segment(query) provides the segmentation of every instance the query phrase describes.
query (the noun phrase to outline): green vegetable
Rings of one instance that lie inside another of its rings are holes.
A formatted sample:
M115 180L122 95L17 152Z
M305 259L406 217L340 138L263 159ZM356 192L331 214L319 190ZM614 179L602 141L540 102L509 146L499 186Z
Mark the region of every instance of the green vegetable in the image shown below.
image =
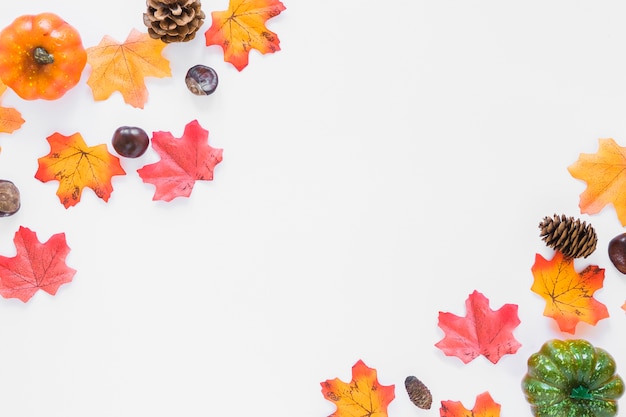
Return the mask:
M530 404L533 415L537 417L614 417L617 413L617 400L624 392L624 381L615 373L616 367L614 359L605 350L595 347L585 340L552 340L545 343L538 352L531 355L528 360L528 371L521 384L527 400Z

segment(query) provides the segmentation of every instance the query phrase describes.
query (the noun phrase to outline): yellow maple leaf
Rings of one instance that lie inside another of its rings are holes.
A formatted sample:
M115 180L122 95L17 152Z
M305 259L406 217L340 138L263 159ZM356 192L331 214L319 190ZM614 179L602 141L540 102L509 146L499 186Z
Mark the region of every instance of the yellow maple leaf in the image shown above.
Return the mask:
M49 154L38 159L39 167L34 177L43 182L54 180L59 181L59 186L56 194L65 208L76 205L80 200L83 187L90 187L99 198L107 202L113 190L111 182L112 176L126 174L120 164L119 158L109 153L106 144L102 144L88 148L79 132L70 136L66 136L55 133L47 138L51 148Z
M365 365L363 361L359 360L352 368L352 382L346 383L336 378L321 383L323 396L328 400L336 404L338 410L329 417L360 417L364 416L373 417L387 417L387 408L389 403L395 398L394 385L386 386L380 385L377 379L377 371Z
M285 10L285 6L278 0L230 0L229 7L226 11L212 11L212 26L205 32L206 46L217 45L221 46L224 52L224 60L231 63L240 71L248 65L249 53L252 48L263 54L276 52L280 50L278 36L265 26L265 22L269 19L276 16Z
M20 112L13 108L1 107L0 105L0 132L5 133L11 133L21 127L24 122L24 120L21 116ZM0 79L0 96L4 93L7 87Z
M605 305L593 298L594 292L603 287L604 269L594 265L588 266L579 273L574 269L574 259L565 256L557 250L552 260L548 261L540 255L536 254L535 262L531 269L534 277L534 281L531 290L546 300L546 306L544 312L544 316L553 318L558 324L561 331L574 334L576 326L581 321L594 325L601 319L609 317L608 311Z
M132 29L125 42L120 44L109 36L105 36L97 46L87 48L87 62L92 67L92 71L87 81L92 90L95 101L106 100L114 91L119 91L122 95L125 102L136 108L143 108L148 98L148 92L143 78L151 76L160 78L172 76L168 60L162 56L162 51L167 44L157 39L152 39L148 34Z
M580 196L579 205L581 213L596 214L609 204L613 204L622 226L626 226L626 182L626 148L619 146L613 139L599 139L599 148L597 154L580 154L578 160L567 168L569 172L574 178L587 182L587 188Z

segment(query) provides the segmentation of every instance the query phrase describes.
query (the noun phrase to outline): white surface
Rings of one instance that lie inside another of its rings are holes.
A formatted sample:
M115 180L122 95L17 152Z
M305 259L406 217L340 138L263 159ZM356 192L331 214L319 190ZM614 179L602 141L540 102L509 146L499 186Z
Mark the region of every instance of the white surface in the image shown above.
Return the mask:
M19 109L27 123L12 135L0 134L0 177L13 180L22 190L23 207L17 215L0 220L0 254L14 256L13 235L21 224L35 231L42 242L63 231L72 250L66 262L78 271L72 283L62 286L55 298L41 291L28 302L0 299L1 334L0 413L14 417L248 416L323 417L335 410L319 391L321 381L337 377L349 382L351 367L359 359L377 370L380 384L396 384L396 398L389 407L389 416L437 415L441 400L460 401L470 409L477 395L488 390L507 416L531 415L520 388L528 357L547 339L581 337L609 350L626 376L625 319L626 279L614 269L605 252L610 238L624 231L610 207L592 217L578 213L578 196L586 187L566 172L581 152L596 153L598 138L611 137L626 146L626 31L623 2L543 1L432 1L285 0L287 10L267 24L280 37L282 52L264 56L252 51L249 66L240 73L224 61L220 48L203 46L210 16L194 41L165 48L174 77L147 80L150 97L144 110L125 105L120 95L95 103L86 82L89 65L78 87L56 102L24 102L8 90L1 104ZM47 154L49 134L80 132L88 144L108 143L117 126L130 125L181 135L185 124L196 118L210 133L210 145L224 149L224 161L216 168L214 181L196 183L191 198L153 203L153 187L142 182L135 169L159 159L152 150L138 160L122 160L128 176L113 178L114 193L106 204L86 188L78 206L65 210L55 195L57 184L36 181L37 158ZM591 221L599 236L598 251L578 265L596 264L606 269L605 287L594 295L609 308L610 317L593 326L580 323L575 336L559 332L554 321L541 315L546 303L530 290L535 253L552 255L539 238L538 222L557 212ZM489 298L493 310L508 302L519 305L520 326L513 332L523 347L494 365L481 356L467 365L433 347L444 335L436 324L439 310L464 315L466 297L476 289ZM5 26L22 13L56 12L81 32L85 46L95 46L106 33L123 42L132 27L142 30L143 1L114 0L86 5L82 0L3 3L0 25ZM187 68L200 62L215 67L221 82L213 97L192 97L182 82ZM402 386L406 375L416 375L429 386L435 399L429 413L412 406ZM227 8L227 0L204 2L206 13Z

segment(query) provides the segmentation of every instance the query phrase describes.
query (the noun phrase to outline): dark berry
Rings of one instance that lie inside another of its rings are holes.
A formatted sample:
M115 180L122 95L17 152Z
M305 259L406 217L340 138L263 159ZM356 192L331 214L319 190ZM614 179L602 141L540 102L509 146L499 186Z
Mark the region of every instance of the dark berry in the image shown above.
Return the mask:
M142 128L127 126L117 128L113 135L112 142L113 147L118 154L124 157L131 158L136 158L144 154L148 147L149 143L149 138L146 132Z
M623 233L614 237L609 243L608 250L609 257L611 261L614 265L621 273L626 274L626 233Z
M11 181L5 180L0 180L0 217L10 216L14 214L19 210L20 206L20 193L18 189Z
M202 65L195 65L189 69L186 75L185 80L188 89L195 95L210 95L215 91L218 85L218 76L215 70L210 67Z

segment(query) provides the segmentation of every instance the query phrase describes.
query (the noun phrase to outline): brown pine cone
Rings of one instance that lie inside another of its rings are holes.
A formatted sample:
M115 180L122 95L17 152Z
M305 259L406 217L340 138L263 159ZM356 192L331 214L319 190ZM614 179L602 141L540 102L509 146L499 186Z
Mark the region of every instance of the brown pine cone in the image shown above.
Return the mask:
M155 39L160 39L164 42L168 43L177 42L185 42L193 39L199 29L202 25L206 16L202 10L200 0L146 0L147 11L143 15L143 20L150 36Z
M413 404L422 409L430 409L432 402L432 395L430 391L423 382L414 376L408 376L405 380L405 387L410 399Z
M546 216L539 225L541 231L540 235L545 242L547 246L559 251L566 257L571 258L587 257L596 250L597 240L597 236L592 226L572 217L554 215L553 217Z

